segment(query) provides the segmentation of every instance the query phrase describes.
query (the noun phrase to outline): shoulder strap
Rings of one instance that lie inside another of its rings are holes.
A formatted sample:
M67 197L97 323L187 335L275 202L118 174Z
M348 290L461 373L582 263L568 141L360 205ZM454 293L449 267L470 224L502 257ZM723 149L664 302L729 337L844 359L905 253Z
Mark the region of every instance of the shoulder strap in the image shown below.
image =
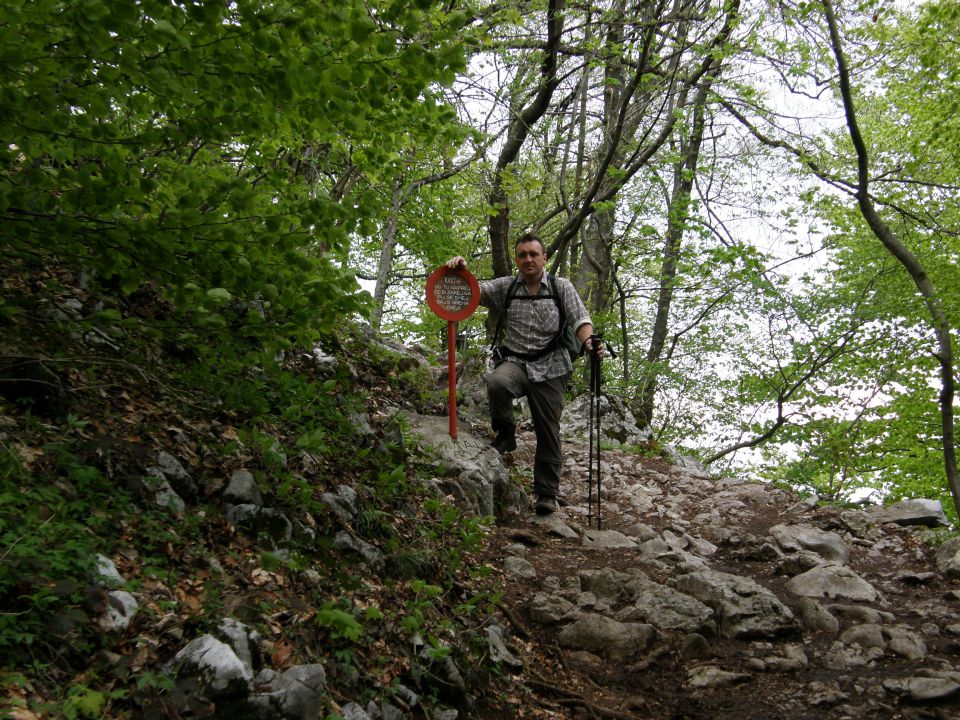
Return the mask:
M556 277L552 274L547 273L547 277L550 285L550 292L558 309L559 317L558 334L562 332L566 321L565 311L564 310L559 296L558 285L556 282Z
M516 287L519 280L519 276L514 276L508 287L505 301L498 317L497 323L494 334L492 338L491 349L496 345L502 329L503 321L510 303L515 295Z
M553 350L566 325L566 318L557 287L556 277L550 273L546 273L545 276L548 282L548 291L558 310L558 328L553 340L547 347L546 351ZM506 298L501 312L499 316L491 344L491 348L496 346L502 329L503 321L510 303L516 296L516 290L519 280L519 276L515 276L508 287ZM531 359L542 356L545 352L530 358Z

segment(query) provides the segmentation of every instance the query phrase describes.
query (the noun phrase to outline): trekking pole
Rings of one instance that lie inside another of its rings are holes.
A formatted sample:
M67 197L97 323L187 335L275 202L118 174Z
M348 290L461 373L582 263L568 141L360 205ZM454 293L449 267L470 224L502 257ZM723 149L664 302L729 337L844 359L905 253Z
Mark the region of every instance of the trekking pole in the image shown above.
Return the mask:
M601 393L602 373L600 356L595 347L591 360L593 368L594 384L593 391L594 395L596 422L596 471L597 493L597 530L602 529L601 508ZM595 343L603 342L598 335Z
M601 483L600 442L601 438L600 415L601 360L598 351L602 335L596 334L591 336L592 350L590 354L590 409L589 432L590 436L589 449L588 482L588 528L592 523L594 461L595 457L597 508L597 529L602 529L601 506Z
M601 502L601 454L600 450L601 436L601 391L602 379L601 358L598 352L602 339L602 334L591 335L593 350L590 357L590 389L591 393L589 431L590 435L588 481L589 486L588 497L588 528L592 523L594 456L595 460L597 506L597 530L602 529ZM616 354L608 342L603 344L612 357L616 359Z
M588 528L592 527L593 493L593 455L594 451L593 447L594 435L593 431L594 425L594 403L592 393L594 382L594 366L592 356L590 362L590 372L589 385L591 394L589 398L589 417L588 432L589 444L588 467Z

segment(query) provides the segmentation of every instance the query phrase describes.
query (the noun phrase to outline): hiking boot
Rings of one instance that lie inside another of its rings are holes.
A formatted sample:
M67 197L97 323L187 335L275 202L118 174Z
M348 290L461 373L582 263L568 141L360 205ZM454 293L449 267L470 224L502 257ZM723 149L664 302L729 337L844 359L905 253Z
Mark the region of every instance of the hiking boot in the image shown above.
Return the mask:
M558 505L556 498L552 497L541 496L537 498L536 507L536 514L541 515L549 515L557 511Z
M503 455L516 449L515 426L500 427L497 431L497 435L492 444L499 454Z

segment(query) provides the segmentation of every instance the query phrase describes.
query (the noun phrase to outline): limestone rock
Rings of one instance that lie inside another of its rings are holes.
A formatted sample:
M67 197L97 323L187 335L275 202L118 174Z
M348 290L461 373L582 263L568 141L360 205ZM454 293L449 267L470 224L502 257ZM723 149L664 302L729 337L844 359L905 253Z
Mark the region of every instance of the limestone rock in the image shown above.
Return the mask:
M536 571L533 565L527 560L520 557L512 556L505 559L503 563L504 570L508 575L519 578L528 579L534 579L536 576Z
M126 582L113 561L109 558L101 554L97 554L96 559L96 565L94 569L94 581L101 585L112 586L119 586Z
M952 538L943 544L938 550L935 557L938 570L948 579L960 579L960 538Z
M503 460L486 440L464 429L459 429L456 440L449 436L449 423L447 418L406 413L404 417L413 434L414 441L428 454L434 457L443 475L438 480L441 488L472 514L502 517L523 512L528 504L523 495L511 482Z
M310 664L291 667L282 673L267 669L257 675L255 684L259 691L235 707L234 717L244 717L251 715L268 720L313 720L318 717L325 697L326 677L322 664ZM359 720L360 716L353 716Z
M921 635L904 626L884 627L884 633L889 641L889 650L897 655L912 661L920 660L926 657L928 652L927 646Z
M172 662L177 680L188 680L195 677L199 680L199 695L209 700L246 697L250 692L253 675L252 669L241 661L230 646L210 635L204 635L192 641L177 653Z
M644 650L654 636L654 629L650 625L638 623L623 623L599 614L587 614L564 628L558 635L558 641L561 647L577 650L585 650L599 654L612 660L623 660L631 657Z
M714 666L702 666L691 669L688 673L687 679L689 684L693 687L698 688L709 688L726 686L745 683L750 681L751 677L749 674L726 671Z
M487 634L488 644L491 659L495 662L504 664L516 668L522 668L523 664L507 647L504 640L504 632L503 628L497 625L488 625L485 629Z
M146 475L166 480L173 489L179 496L191 501L195 499L197 494L197 487L196 483L190 474L174 456L161 450L157 456L156 465L146 468Z
M583 546L591 548L598 549L621 548L637 548L637 542L628 537L624 534L615 530L605 530L587 529L583 535Z
M884 688L893 693L904 695L914 702L923 703L941 702L960 697L960 682L945 676L930 677L912 676L901 679L890 679L883 682Z
M873 522L878 524L893 523L906 526L919 525L930 527L949 527L949 522L939 501L926 499L905 499L886 507L870 506L867 510Z
M259 668L261 662L260 649L260 635L255 629L244 624L233 618L223 618L218 624L215 631L218 638L229 645L242 663L253 669Z
M640 445L649 440L651 433L649 427L640 427L636 419L624 401L618 397L603 395L600 399L600 416L594 420L599 423L602 440L616 442L627 445ZM588 429L590 413L590 405L594 398L588 394L579 396L565 407L561 420L561 432L564 437L588 439Z
M713 609L719 620L719 632L726 637L772 637L797 630L799 625L792 612L768 590L750 578L725 573L706 570L688 573L674 579L674 586L682 592L690 595Z
M112 590L107 593L107 606L105 611L98 621L100 628L106 632L122 630L126 629L129 625L139 608L139 604L135 597L128 592L120 590Z
M875 602L879 596L877 590L848 567L831 564L824 564L792 578L787 583L787 591L794 595L816 598L827 597L866 602Z
M811 598L803 597L798 604L798 610L802 621L806 629L812 632L819 632L836 633L839 629L839 622L835 616L831 614L829 610Z
M345 531L340 531L335 535L333 544L336 549L349 553L355 553L361 556L375 573L380 574L386 569L386 556L380 549L365 541Z
M572 602L560 596L539 592L533 597L528 610L531 619L535 622L543 624L552 624L574 619L578 616L578 609Z
M641 621L650 623L659 628L692 632L705 632L713 635L717 630L713 610L707 605L693 597L641 576L629 580L624 586L624 591L630 599L630 603L615 615L620 621Z
M769 531L781 548L788 551L805 550L813 551L828 561L840 564L845 564L849 558L849 549L839 535L804 524L790 525L781 524L773 527Z

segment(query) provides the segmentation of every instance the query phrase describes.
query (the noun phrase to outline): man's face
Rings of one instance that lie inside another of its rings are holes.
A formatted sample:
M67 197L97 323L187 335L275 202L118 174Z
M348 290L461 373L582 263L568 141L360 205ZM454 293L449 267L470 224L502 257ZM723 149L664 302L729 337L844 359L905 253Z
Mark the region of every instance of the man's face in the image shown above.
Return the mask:
M540 244L535 241L516 244L515 253L515 262L521 274L526 281L534 281L539 280L544 269L547 258Z

